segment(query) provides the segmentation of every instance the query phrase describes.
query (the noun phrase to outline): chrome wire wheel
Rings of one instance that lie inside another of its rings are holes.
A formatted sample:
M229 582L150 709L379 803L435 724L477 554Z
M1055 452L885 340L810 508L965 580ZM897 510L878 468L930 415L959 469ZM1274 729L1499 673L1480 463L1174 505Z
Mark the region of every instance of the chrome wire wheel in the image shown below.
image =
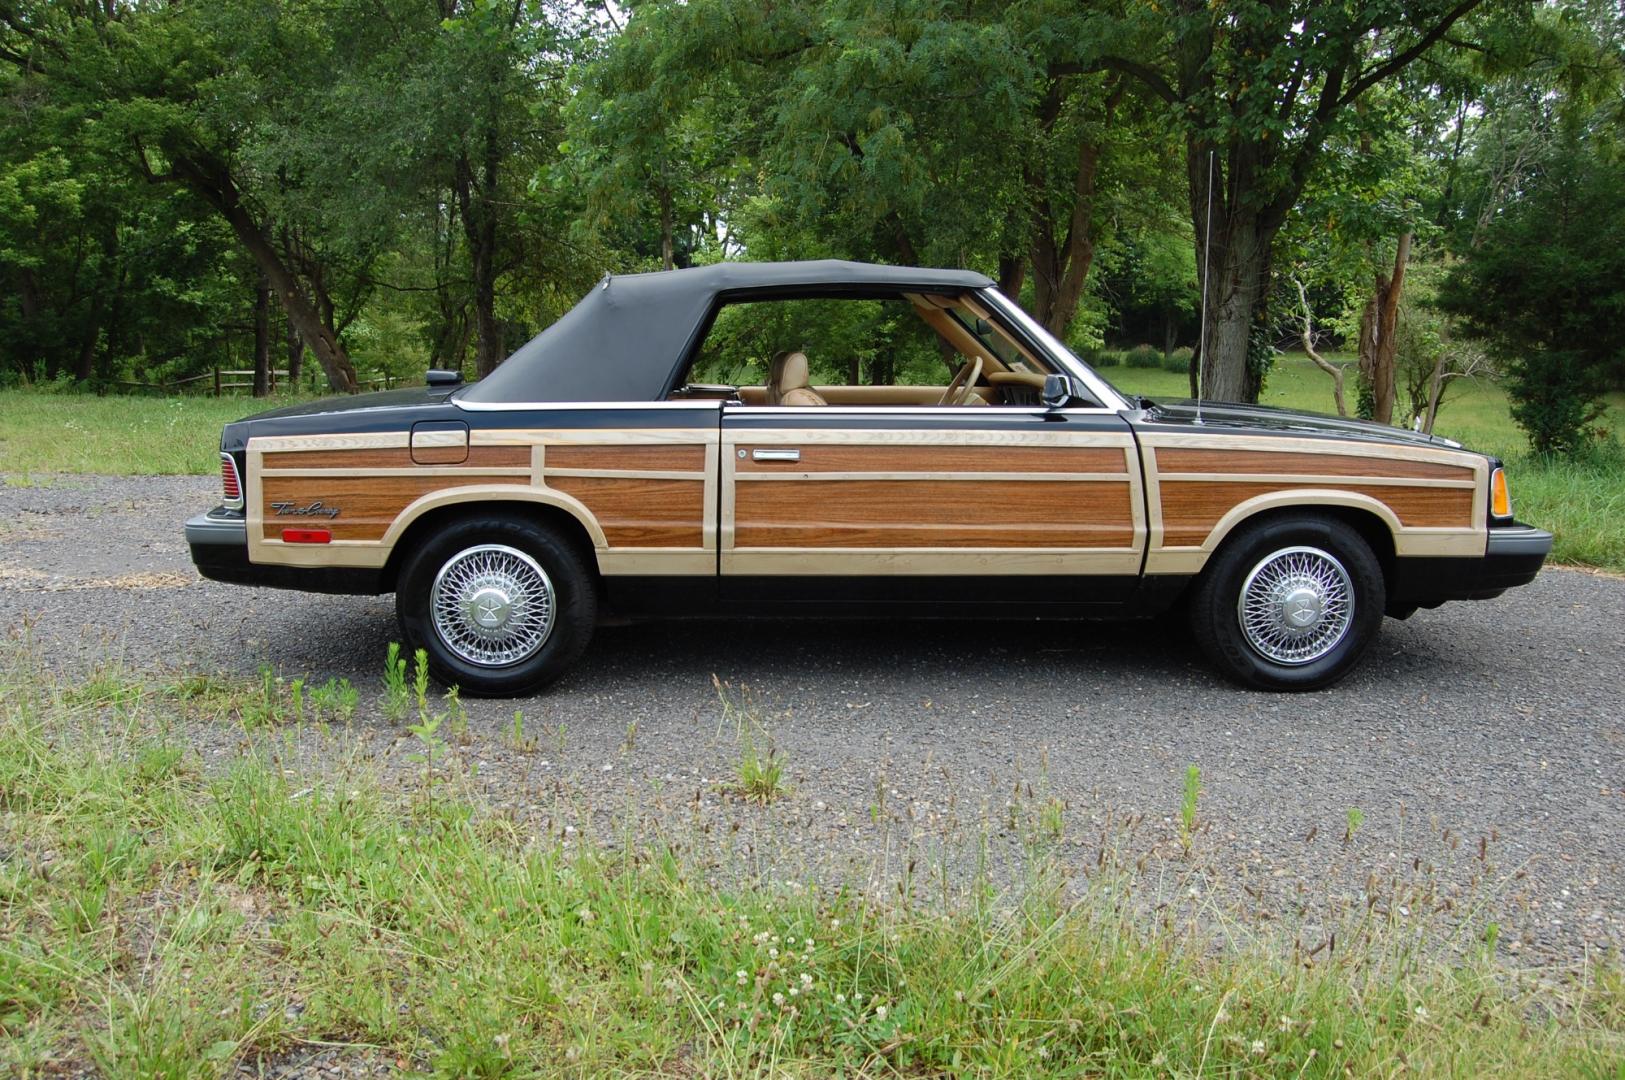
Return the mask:
M462 550L446 561L434 579L430 596L430 614L436 635L455 656L471 664L487 667L501 667L519 663L537 653L553 630L555 592L550 578L534 558L522 551L505 545L484 544Z
M1315 547L1295 546L1274 551L1262 559L1244 580L1237 603L1239 624L1247 644L1267 661L1292 666L1307 664L1327 655L1345 639L1354 620L1354 584L1342 563L1330 553Z

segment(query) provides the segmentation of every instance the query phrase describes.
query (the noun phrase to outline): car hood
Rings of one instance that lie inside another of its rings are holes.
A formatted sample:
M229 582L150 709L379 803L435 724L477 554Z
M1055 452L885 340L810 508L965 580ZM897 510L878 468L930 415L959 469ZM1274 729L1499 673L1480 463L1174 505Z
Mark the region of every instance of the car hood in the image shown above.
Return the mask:
M421 386L386 391L329 397L263 412L247 417L237 423L263 420L354 412L359 410L399 408L439 404L459 387L433 387Z
M1461 445L1455 441L1363 420L1348 419L1265 406L1203 401L1199 410L1194 400L1142 399L1146 422L1194 428L1199 421L1204 428L1267 430L1284 434L1298 433L1315 436L1363 440L1397 445L1428 446L1458 450Z

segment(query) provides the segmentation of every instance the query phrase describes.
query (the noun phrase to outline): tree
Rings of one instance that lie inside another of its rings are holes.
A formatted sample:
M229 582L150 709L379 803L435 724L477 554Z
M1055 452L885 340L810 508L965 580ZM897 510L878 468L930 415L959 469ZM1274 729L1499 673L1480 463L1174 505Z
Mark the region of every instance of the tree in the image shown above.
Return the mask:
M1147 6L1098 17L1096 67L1129 74L1169 104L1184 133L1184 154L1199 267L1206 264L1208 325L1201 350L1206 392L1219 399L1256 401L1267 354L1273 242L1313 174L1331 135L1359 123L1353 108L1365 94L1409 68L1461 25L1483 0L1433 0L1404 4L1373 2L1344 6L1308 2L1207 4L1201 0L1177 0L1170 8Z
M1608 380L1625 378L1625 169L1610 152L1600 129L1569 132L1530 169L1522 191L1481 231L1480 241L1448 275L1440 295L1443 308L1460 317L1465 332L1487 342L1506 362L1511 383L1514 419L1526 430L1536 451L1572 453L1588 442L1591 425L1601 416L1600 395Z

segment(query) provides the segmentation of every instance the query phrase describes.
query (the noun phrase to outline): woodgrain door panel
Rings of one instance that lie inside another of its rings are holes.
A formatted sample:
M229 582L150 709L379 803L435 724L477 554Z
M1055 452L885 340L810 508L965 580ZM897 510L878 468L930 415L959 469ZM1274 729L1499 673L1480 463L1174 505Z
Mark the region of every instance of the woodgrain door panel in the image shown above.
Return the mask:
M1086 409L1046 414L1038 410L863 410L773 409L747 407L724 409L721 457L721 573L728 578L912 576L1109 577L1138 574L1147 532L1138 459L1128 424L1114 414Z

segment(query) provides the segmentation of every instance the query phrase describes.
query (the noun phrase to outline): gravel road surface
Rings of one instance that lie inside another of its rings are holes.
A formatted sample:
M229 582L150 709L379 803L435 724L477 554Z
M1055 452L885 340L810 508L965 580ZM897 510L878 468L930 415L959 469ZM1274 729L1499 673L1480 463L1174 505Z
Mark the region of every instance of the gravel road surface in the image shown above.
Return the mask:
M1209 672L1188 640L1170 626L1013 623L686 622L601 628L583 665L545 695L521 702L471 702L461 761L478 766L469 790L542 833L616 841L628 826L658 830L722 875L852 878L879 892L895 889L914 862L913 888L932 892L936 874L961 884L983 840L1007 874L1019 874L1039 848L1082 881L1109 848L1141 868L1159 895L1279 922L1305 939L1343 908L1372 907L1397 919L1474 905L1500 923L1507 950L1527 962L1572 962L1625 937L1625 580L1556 569L1498 600L1421 612L1404 623L1389 620L1361 671L1331 691L1289 697L1240 691ZM385 647L395 634L392 598L329 597L218 585L197 578L181 537L182 519L212 503L211 478L34 477L0 484L0 624L66 675L115 663L158 682L185 671L251 676L267 663L284 676L345 677L361 689L363 706L349 731L284 733L298 767L333 776L360 759L401 785L414 782L410 738L374 707ZM741 753L738 728L721 711L712 675L748 691L788 777L789 795L763 809L727 792ZM1200 827L1187 857L1175 837L1184 772L1201 767ZM243 731L222 723L186 732L206 762L241 752ZM523 709L527 747L510 738L515 707ZM1365 816L1347 840L1351 807Z

